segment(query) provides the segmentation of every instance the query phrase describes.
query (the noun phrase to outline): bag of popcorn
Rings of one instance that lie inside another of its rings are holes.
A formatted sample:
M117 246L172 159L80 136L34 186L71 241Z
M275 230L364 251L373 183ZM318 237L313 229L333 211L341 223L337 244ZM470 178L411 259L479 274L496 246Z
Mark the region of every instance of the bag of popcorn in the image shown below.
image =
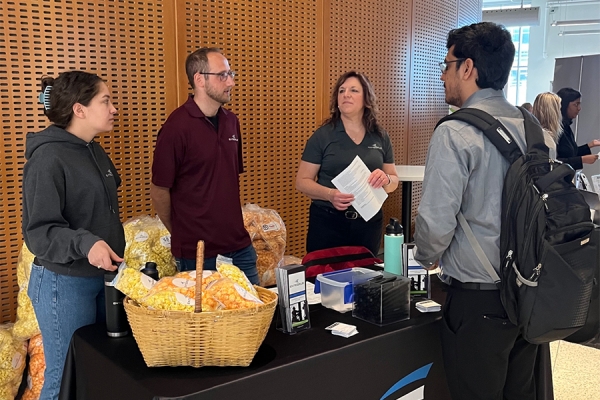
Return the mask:
M284 255L286 243L286 230L284 222L275 210L262 208L255 204L246 204L242 208L244 224L252 240L252 244L257 254L257 267L260 286L266 286L275 285L275 276L274 269L278 266Z

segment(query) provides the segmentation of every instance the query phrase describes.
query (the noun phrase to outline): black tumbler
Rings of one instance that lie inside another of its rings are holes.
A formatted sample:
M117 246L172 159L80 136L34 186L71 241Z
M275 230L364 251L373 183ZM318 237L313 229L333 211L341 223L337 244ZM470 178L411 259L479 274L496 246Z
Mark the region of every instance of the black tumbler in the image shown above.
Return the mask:
M117 289L114 286L112 282L117 274L117 271L109 271L104 274L105 292L106 318L107 332L109 337L121 337L127 335L129 331L129 326L124 308L123 302L125 295Z

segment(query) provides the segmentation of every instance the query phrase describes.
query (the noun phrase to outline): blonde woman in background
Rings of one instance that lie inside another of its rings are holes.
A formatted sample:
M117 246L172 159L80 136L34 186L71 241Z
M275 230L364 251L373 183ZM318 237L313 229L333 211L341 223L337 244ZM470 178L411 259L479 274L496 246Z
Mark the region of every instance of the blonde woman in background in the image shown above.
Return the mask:
M562 129L561 122L562 118L561 111L561 98L555 94L550 92L546 92L538 95L534 101L532 114L537 118L543 129L545 142L549 149L550 158L555 159L557 154L557 144L562 133Z

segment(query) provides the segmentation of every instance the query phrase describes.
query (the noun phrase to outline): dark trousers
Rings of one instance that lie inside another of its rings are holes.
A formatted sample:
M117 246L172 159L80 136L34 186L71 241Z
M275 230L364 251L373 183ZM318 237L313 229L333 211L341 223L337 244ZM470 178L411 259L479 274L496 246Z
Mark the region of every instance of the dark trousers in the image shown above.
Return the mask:
M326 209L313 203L310 207L309 223L306 244L307 253L313 251L342 246L364 246L377 256L380 247L382 232L383 213L381 210L367 222L359 216L357 219L347 219L344 212L330 208Z
M532 400L537 397L534 383L534 369L538 347L524 340L518 332L518 328L507 319L498 291L471 290L449 287L443 314L441 337L445 370L450 391L454 400Z

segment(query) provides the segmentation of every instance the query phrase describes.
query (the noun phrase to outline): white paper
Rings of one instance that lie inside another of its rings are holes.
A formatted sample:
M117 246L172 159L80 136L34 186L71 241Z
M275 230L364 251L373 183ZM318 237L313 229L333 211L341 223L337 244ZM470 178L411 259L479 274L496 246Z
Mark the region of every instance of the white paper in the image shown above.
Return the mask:
M327 329L331 330L332 334L338 336L346 337L347 338L354 335L358 334L358 332L356 328L356 326L343 323L335 323L326 328Z
M381 208L383 203L388 196L383 188L374 189L367 181L371 172L359 156L356 156L352 163L331 181L341 193L353 194L355 199L351 204L365 221L369 221Z
M315 284L311 283L310 281L306 281L307 299L309 305L318 304L322 303L321 302L321 294L315 294L314 290L315 288Z

